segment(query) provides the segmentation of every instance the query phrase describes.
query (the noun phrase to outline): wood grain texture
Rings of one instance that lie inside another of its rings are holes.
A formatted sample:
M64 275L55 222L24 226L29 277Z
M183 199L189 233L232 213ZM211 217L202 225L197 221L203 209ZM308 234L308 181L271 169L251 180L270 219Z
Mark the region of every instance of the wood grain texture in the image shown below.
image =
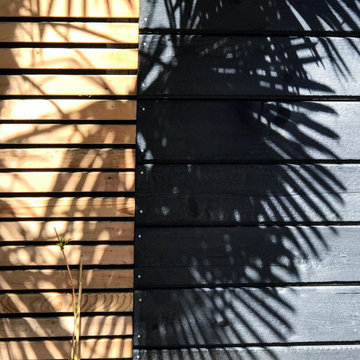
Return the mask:
M0 351L3 356L2 360L12 360L15 358L18 360L37 360L60 359L68 359L71 349L71 341L46 340L36 341L30 341L23 340L19 341L0 341ZM81 341L82 357L84 359L111 359L132 358L132 339L110 338L101 338L99 339L84 339Z
M0 319L0 339L4 340L8 338L33 338L37 337L41 338L56 337L68 337L72 336L73 322L73 316L62 316L60 317L38 318L4 318ZM109 315L105 316L81 316L81 330L82 336L103 336L116 334L117 336L128 335L132 335L132 320L131 316L118 316Z
M305 284L309 282L335 282L358 281L360 274L357 264L360 254L360 246L359 242L360 230L359 226L268 227L137 227L135 254L136 261L135 272L135 288L206 286L233 286L249 284L300 283Z
M157 347L180 346L214 346L256 344L294 343L344 341L357 341L359 324L359 287L334 286L330 287L268 288L193 289L179 290L159 290L137 291L135 299L134 334L141 334L140 338L134 337L135 346ZM191 323L191 332L188 327ZM137 302L140 297L142 302Z
M2 242L23 241L29 242L36 241L49 241L58 242L53 228L56 228L59 235L63 237L72 239L74 241L132 241L134 238L134 222L103 221L30 221L0 222L0 239Z
M40 290L44 291L51 290L66 289L70 290L71 287L69 283L68 274L66 270L8 270L0 272L0 285L3 290ZM133 288L133 270L101 270L88 270L84 271L84 282L83 287L87 289L125 289ZM72 271L75 282L78 277L78 273L77 269Z
M125 120L136 120L136 101L132 100L90 100L68 99L19 99L15 100L0 100L0 114L2 120L50 120L73 121L114 120L118 121Z
M43 22L39 23L23 22L0 22L0 42L5 42L22 43L26 42L34 44L39 42L46 43L105 43L127 43L136 44L138 41L138 36L139 28L138 24L133 23L79 22Z
M172 162L189 160L226 162L231 161L267 161L287 159L305 160L343 160L353 160L360 159L360 148L357 139L352 135L358 131L357 115L360 111L360 102L272 102L229 100L218 101L204 100L166 100L162 101L140 100L137 129L138 149L137 156L138 162L155 160Z
M19 218L38 217L59 217L63 218L74 217L133 217L135 210L135 203L134 198L116 197L63 197L59 198L49 197L15 197L11 198L0 198L0 218L11 218L15 217Z
M76 245L66 245L65 252L69 265L78 265L80 261L80 257L83 256L84 265L128 265L134 263L134 247L125 245L98 245L94 246ZM41 246L36 246L26 245L24 246L19 245L15 246L0 246L0 266L39 266L66 265L61 252L57 245Z
M139 0L101 0L97 1L91 0L85 0L78 2L70 2L66 7L62 0L42 0L38 1L26 0L15 0L11 2L10 6L7 0L1 0L0 5L0 10L1 16L8 16L12 17L16 16L47 17L68 17L85 18L89 17L100 18L104 17L105 18L137 18L139 15Z
M290 32L294 33L308 31L326 31L330 32L341 31L351 32L360 30L357 20L359 15L356 3L352 2L346 2L315 0L295 1L297 2L278 1L275 6L271 3L266 3L248 0L241 1L227 0L215 0L211 7L206 1L196 0L189 3L180 4L175 0L157 1L145 0L141 2L140 23L141 28L146 29L185 30L194 32L201 31L218 34L222 33L247 32L264 33L273 31L286 33Z
M90 69L115 70L136 70L138 63L138 53L137 49L84 49L78 48L74 49L58 48L17 48L7 49L0 49L0 68L5 69L78 69L88 70Z
M0 294L0 314L7 314L30 313L32 314L39 313L60 313L73 312L72 300L72 296L70 293L66 294L60 293L41 293L19 294L10 294ZM90 312L92 313L101 312L131 312L133 309L133 293L125 293L117 292L115 293L84 293L82 296L82 313Z
M61 168L78 169L135 169L135 150L131 149L101 149L93 148L89 149L71 148L62 149L58 148L48 148L40 149L33 148L31 149L0 149L0 169L57 169Z
M187 165L146 165L137 167L137 211L136 220L138 224L167 225L212 225L274 223L298 223L359 221L360 215L357 204L360 200L359 174L360 168L357 164L327 165L283 165L203 164L191 164Z
M360 48L360 39L356 38L275 37L253 36L233 36L223 37L219 36L171 35L141 35L139 43L140 48L139 79L139 95L152 96L196 97L200 96L223 97L293 96L306 95L312 96L319 95L349 95L356 96L360 94L360 89L356 80L360 73L360 63L357 49ZM188 74L191 74L191 81L188 81Z
M110 125L80 124L68 125L58 124L54 125L44 124L0 124L0 141L4 144L57 144L135 144L136 129L135 125Z
M18 172L0 173L0 192L8 193L25 192L23 193L34 192L97 192L107 191L111 192L122 191L134 191L135 183L135 176L134 172L78 172L71 173L67 172L48 172L35 171L31 172Z
M236 359L247 360L253 359L270 360L275 358L279 360L306 360L313 357L319 360L357 360L360 349L359 345L339 345L299 346L290 346L280 347L273 346L255 347L248 347L244 348L238 347L223 347L211 349L182 349L176 350L172 349L160 350L134 350L133 357L142 360L152 359L153 360L211 360L215 359L220 360Z
M8 76L0 75L0 95L6 95L75 95L135 95L136 91L137 75L65 75L10 75Z

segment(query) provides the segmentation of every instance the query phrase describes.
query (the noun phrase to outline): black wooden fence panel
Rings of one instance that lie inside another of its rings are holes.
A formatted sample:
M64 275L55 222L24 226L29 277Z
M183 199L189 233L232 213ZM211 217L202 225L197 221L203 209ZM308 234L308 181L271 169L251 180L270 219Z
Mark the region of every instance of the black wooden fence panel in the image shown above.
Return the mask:
M178 161L189 162L197 161L206 162L266 162L288 160L351 160L360 158L360 144L355 134L359 132L358 121L360 106L358 102L339 101L315 102L291 102L224 100L140 100L139 105L138 141L137 162L174 162Z
M357 341L360 322L358 315L360 308L358 297L358 288L350 287L343 287L340 292L336 287L321 286L317 287L258 288L200 289L137 291L136 301L142 300L134 320L136 328L142 336L136 340L136 345L148 345L165 347L180 346L220 346L244 344L326 342L351 341Z
M298 95L309 96L331 95L346 96L360 96L360 88L358 80L360 72L359 52L360 38L314 37L215 36L195 35L140 35L139 50L141 54L139 68L139 95L147 96L192 97L240 97L279 96L293 97Z
M349 0L344 1L332 0L298 0L289 2L285 0L272 1L254 0L206 0L180 1L174 0L164 1L142 0L140 18L140 25L143 31L152 31L161 30L170 31L179 30L193 32L199 31L211 33L222 33L226 34L236 32L246 33L250 32L261 33L272 32L289 33L309 31L314 32L352 32L360 30L360 25L357 19L360 13L357 1ZM317 16L320 12L321 16Z
M360 256L360 228L356 226L342 226L240 227L139 227L137 231L135 282L136 288L153 288L207 286L239 286L243 285L296 283L343 282L357 282L360 276L360 268L355 266Z
M162 0L142 0L141 23L137 144L135 279L136 290L134 329L135 357L141 360L255 360L356 359L360 357L359 338L359 293L360 157L358 120L360 93L360 2L333 0L276 1L196 0L190 1Z

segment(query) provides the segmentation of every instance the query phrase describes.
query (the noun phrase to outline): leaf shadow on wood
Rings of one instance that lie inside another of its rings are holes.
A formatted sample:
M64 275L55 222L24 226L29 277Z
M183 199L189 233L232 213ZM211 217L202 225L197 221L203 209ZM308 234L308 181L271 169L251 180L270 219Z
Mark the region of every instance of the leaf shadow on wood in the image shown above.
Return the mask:
M141 299L136 308L135 328L142 337L135 338L136 347L143 349L159 347L167 350L139 351L140 359L215 359L211 352L200 352L196 348L210 345L214 347L235 346L245 347L240 353L222 351L220 359L259 359L249 347L256 345L264 347L263 358L278 359L268 344L284 344L297 337L297 315L301 310L296 307L298 291L295 287L287 297L282 294L282 287L297 283L332 282L330 276L316 277L316 267L330 255L339 230L334 224L358 219L351 206L358 197L349 198L348 194L360 192L341 178L335 168L321 163L342 160L337 151L342 136L324 121L328 117L342 121L331 102L290 102L299 96L353 95L357 90L356 79L359 44L351 38L325 37L333 31L358 31L359 8L349 2L319 1L314 7L308 2L289 3L284 1L242 2L242 13L233 13L230 28L237 32L244 25L245 36L218 36L223 32L230 2L219 1L211 6L205 1L174 2L158 0L147 4L147 24L157 24L156 12L162 7L164 17L158 20L170 28L185 30L185 36L174 33L149 35L142 36L140 72L143 82L139 91L145 97L170 97L166 100L160 100L149 110L151 100L140 103L145 118L157 117L143 132L138 132L138 157L147 164L139 167L137 175L137 270L139 277L136 281ZM150 294L159 301L151 301L151 310L146 310L146 296ZM283 28L300 36L276 36ZM247 13L248 7L263 27L259 27ZM260 29L270 32L269 37L253 34ZM317 341L311 335L303 334L303 342ZM322 37L310 38L303 33L321 33ZM336 275L342 281L349 281L339 271ZM225 100L233 97L252 98L248 100ZM168 311L152 305L165 303ZM160 288L175 288L172 292ZM245 24L238 19L248 18ZM175 350L180 347L193 350ZM247 37L246 29L253 33ZM347 6L354 10L350 15ZM215 26L214 34L208 35Z
M133 226L131 219L133 215L134 157L132 146L135 133L124 131L125 135L116 130L122 120L135 121L133 106L129 107L127 101L105 101L77 100L77 93L73 94L74 99L40 100L11 100L7 96L11 85L10 76L2 76L0 110L2 131L8 126L19 126L2 144L0 160L1 174L9 175L9 182L1 184L0 195L0 236L2 256L7 260L7 265L1 267L0 278L1 287L0 352L5 359L21 358L31 359L67 358L71 352L69 346L72 333L68 326L64 326L63 317L72 314L72 308L64 306L70 289L63 260L49 250L55 245L54 226L58 229L60 235L70 237L75 245L67 247L70 253L72 249L77 253L79 245L88 249L85 271L86 285L84 295L93 305L85 309L85 315L91 315L84 325L83 358L130 357L131 345L127 338L131 333L131 323L123 321L124 315L132 311L132 296L130 306L127 299L130 293L119 293L119 288L132 288L132 255L130 250L130 261L111 255L112 247L117 245L125 249L133 239ZM52 9L59 1L51 0L49 9L39 9L40 2L18 1L11 5L12 16L24 15L23 10L33 17L52 15ZM34 95L37 88L39 94L48 97L52 95L42 84L32 81L31 76L24 75L17 85L18 95ZM111 85L96 75L91 75L94 86L108 89L111 95ZM8 48L7 63L12 68L20 68L12 52ZM107 9L108 15L113 17L111 5L115 3L107 0L95 1ZM64 129L69 129L54 147L52 140L55 133ZM31 183L24 175L26 171L44 174ZM65 196L69 199L61 214L54 211ZM119 210L110 199L123 198ZM103 42L112 40L107 35L91 33L100 37ZM48 300L52 293L59 295L56 301ZM110 208L110 220L104 211L104 207ZM55 175L49 182L45 179L51 172ZM27 93L26 82L34 87ZM82 1L84 11L86 16L86 1ZM36 109L37 105L44 106L45 110ZM128 129L134 128L134 124L127 124ZM114 317L104 316L109 311ZM14 41L10 33L8 42ZM86 64L92 59L83 59ZM44 304L39 309L35 304ZM76 171L80 176L73 178ZM43 198L41 203L35 201Z

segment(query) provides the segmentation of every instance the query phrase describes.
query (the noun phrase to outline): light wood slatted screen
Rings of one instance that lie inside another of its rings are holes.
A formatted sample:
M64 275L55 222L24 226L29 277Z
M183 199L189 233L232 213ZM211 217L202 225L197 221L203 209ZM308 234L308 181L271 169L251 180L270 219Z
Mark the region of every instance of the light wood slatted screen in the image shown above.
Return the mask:
M72 1L50 0L0 0L0 290L0 360L21 360L68 359L70 355L70 342L72 331L72 309L70 287L62 255L56 244L54 228L63 236L73 240L66 250L76 278L79 259L82 253L85 265L82 332L82 359L132 358L133 263L135 160L136 89L138 58L138 0L84 0Z

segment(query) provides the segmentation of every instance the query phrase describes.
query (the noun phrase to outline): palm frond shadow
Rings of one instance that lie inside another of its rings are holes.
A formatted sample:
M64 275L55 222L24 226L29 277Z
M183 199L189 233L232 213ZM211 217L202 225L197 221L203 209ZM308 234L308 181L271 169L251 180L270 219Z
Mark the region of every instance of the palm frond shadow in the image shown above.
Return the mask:
M298 310L293 304L297 290L284 294L276 286L304 281L301 269L304 264L319 263L331 250L331 245L316 226L306 228L298 225L324 224L343 221L347 187L337 173L322 164L302 165L295 162L310 161L316 152L316 159L338 160L335 148L342 138L331 128L316 119L325 115L338 116L330 103L277 101L271 100L229 101L229 107L238 107L238 127L250 135L249 143L254 142L255 154L242 154L242 142L234 151L238 159L260 162L262 154L276 163L265 168L261 165L239 165L236 172L231 165L223 165L222 174L212 178L210 165L191 165L192 180L183 180L173 196L160 201L154 211L161 224L173 226L218 224L222 223L263 225L241 232L235 229L192 228L188 232L173 227L173 235L181 238L182 248L174 248L168 241L171 234L168 229L163 256L170 256L165 265L169 271L165 287L202 287L193 291L179 289L175 298L167 298L166 305L174 310L163 315L162 310L152 315L158 324L139 318L139 331L146 338L139 345L151 346L154 338L157 346L168 348L179 346L214 346L286 343L295 330L292 322ZM336 79L345 84L355 76L336 39L331 37L259 36L239 36L158 34L142 36L141 78L145 80L140 90L144 96L226 97L234 94L253 97L290 98L299 95L336 95L337 91L325 79L313 77L308 71L309 65L330 67ZM245 22L251 31L262 29L278 32L297 32L358 31L360 12L354 2L319 1L312 7L307 2L267 1L245 2L253 15ZM157 0L147 7L148 24L153 22L160 7L167 10L166 15L161 21L172 29L181 29L195 33L216 28L215 33L224 32L224 21L229 18L228 2L218 1L210 5L205 1L189 1L185 3L169 0ZM166 141L161 145L159 139L166 139L169 132L164 114L160 114L150 139L141 137L146 160L151 162L161 146L185 161L198 158L182 158ZM159 358L176 359L200 358L212 359L211 353L193 355L184 350L159 353ZM146 167L148 180L160 179L162 166L154 164ZM199 207L203 184L214 193L214 199ZM355 54L353 59L360 54L358 46L351 38L345 38L346 46ZM184 269L179 282L172 275L171 263ZM209 291L208 286L246 286L245 288ZM247 355L229 355L229 359L257 359L250 351ZM233 16L229 31L241 28L241 21ZM170 194L172 184L164 183L161 192ZM169 292L159 290L159 304ZM199 148L199 159L210 150ZM226 189L217 189L215 184L228 184ZM337 229L328 225L328 231L336 235ZM186 176L185 164L178 176ZM217 163L225 159L214 153ZM141 191L147 194L148 186L143 184ZM276 359L277 355L268 350L270 358ZM264 28L255 21L252 28L250 22L256 18ZM246 287L261 285L257 290ZM249 232L245 239L238 235ZM160 281L154 281L155 286L162 286ZM206 133L207 121L202 124Z

